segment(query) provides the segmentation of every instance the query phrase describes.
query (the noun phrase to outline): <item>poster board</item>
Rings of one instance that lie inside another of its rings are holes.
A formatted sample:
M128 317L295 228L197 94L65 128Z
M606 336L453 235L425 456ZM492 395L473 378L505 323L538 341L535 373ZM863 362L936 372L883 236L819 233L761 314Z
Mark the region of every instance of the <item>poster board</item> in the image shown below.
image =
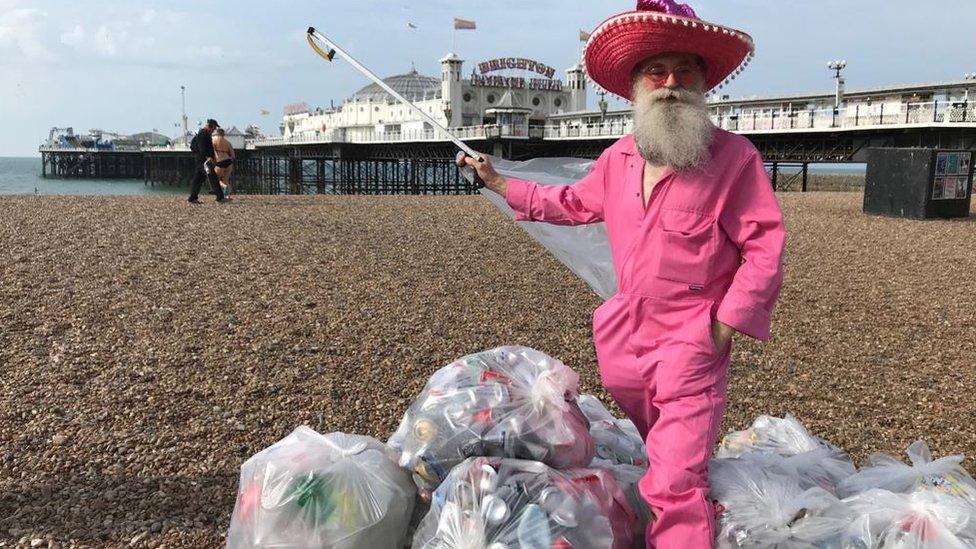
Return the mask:
M973 151L941 151L936 153L935 170L931 196L933 201L961 200L969 197L972 189L972 183Z
M863 209L864 213L916 219L943 219L969 216L973 187L973 178L976 159L976 150L938 150L929 148L881 147L869 149Z

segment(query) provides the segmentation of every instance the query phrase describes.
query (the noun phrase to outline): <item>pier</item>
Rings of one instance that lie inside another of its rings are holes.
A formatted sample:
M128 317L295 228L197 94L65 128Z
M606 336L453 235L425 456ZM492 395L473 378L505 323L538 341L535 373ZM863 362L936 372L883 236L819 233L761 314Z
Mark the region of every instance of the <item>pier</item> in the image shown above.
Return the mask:
M145 176L144 156L143 151L137 148L130 150L115 150L109 151L92 148L41 148L42 170L42 177L70 179L141 179Z
M976 150L976 103L969 100L970 91L976 91L976 81L963 81L849 91L840 105L833 93L732 99L724 96L711 100L709 106L715 126L748 137L765 159L773 186L778 190L806 190L811 164L864 163L870 147L913 147ZM434 129L404 130L398 125L392 132L339 128L291 132L284 136L249 140L239 152L234 178L238 192L261 194L468 194L477 191L454 166L455 147ZM633 122L630 110L570 112L551 115L540 126L514 109L497 114L490 124L452 128L452 132L476 149L513 161L537 157L568 157L595 158L617 139L632 132ZM56 147L41 147L44 177L139 177L149 184L186 185L192 177L194 158L186 146L142 147L128 152ZM296 113L285 114L286 125Z

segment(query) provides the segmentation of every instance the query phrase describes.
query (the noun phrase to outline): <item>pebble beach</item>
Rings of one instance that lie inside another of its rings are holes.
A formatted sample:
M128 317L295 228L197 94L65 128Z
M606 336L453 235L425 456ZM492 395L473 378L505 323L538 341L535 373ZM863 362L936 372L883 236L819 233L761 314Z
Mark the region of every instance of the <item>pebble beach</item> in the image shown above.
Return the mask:
M460 356L506 344L526 345L550 354L581 373L581 390L612 402L600 387L589 318L600 298L482 197L238 197L230 204L188 205L182 197L98 197L4 196L0 206L0 547L222 547L236 493L239 467L249 457L305 423L321 432L340 431L370 435L385 441L431 373ZM734 350L724 431L746 428L758 414L793 414L815 434L849 451L857 464L876 450L900 456L914 439L927 439L934 453L976 455L976 252L976 219L917 221L862 215L860 192L780 193L788 230L785 285L774 317L772 341L764 345L739 336Z

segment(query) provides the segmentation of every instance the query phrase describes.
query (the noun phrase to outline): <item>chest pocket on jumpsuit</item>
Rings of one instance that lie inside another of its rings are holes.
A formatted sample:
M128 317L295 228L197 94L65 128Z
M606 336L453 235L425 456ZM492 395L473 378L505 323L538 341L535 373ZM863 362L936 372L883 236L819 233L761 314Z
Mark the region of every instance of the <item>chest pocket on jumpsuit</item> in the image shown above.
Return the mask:
M658 223L660 234L657 270L656 275L662 279L691 285L704 286L710 279L716 242L716 224L712 215L692 211L673 209L662 209Z

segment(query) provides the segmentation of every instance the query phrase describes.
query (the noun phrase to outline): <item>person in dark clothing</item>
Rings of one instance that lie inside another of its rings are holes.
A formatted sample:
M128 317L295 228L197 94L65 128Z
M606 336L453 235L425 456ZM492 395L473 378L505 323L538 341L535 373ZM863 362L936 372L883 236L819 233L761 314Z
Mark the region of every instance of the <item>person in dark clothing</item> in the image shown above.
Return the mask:
M214 172L215 162L215 153L212 140L212 134L219 126L215 120L208 119L206 125L200 129L191 142L191 150L195 155L195 171L191 186L191 194L188 200L191 203L200 203L198 195L204 180L207 180L216 197L217 202L223 202L224 198L222 190L217 182L217 178Z

